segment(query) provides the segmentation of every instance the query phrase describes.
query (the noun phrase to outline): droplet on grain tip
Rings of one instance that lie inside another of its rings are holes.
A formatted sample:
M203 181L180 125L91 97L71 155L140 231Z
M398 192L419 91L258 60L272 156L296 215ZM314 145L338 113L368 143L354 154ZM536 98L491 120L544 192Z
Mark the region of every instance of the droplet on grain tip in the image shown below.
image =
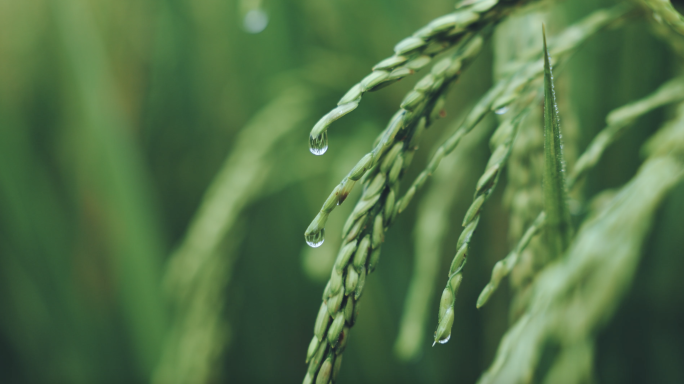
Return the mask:
M325 237L325 229L322 229L318 232L314 233L305 235L305 239L307 244L312 247L315 248L319 247L324 243Z
M310 152L316 155L323 155L327 151L328 147L328 141L327 130L316 136L310 136L310 141L309 146Z

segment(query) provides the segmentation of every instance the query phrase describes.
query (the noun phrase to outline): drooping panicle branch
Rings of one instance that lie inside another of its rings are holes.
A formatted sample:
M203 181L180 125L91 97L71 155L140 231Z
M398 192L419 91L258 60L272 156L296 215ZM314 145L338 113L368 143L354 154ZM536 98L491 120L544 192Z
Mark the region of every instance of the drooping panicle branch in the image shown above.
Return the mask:
M338 102L338 106L322 117L313 127L310 134L310 151L318 156L325 153L328 147L327 129L335 121L357 108L364 93L373 91L383 88L412 74L428 65L435 56L456 45L473 32L478 32L495 24L507 15L516 7L528 3L532 0L515 0L511 1L495 0L473 0L460 3L456 11L438 18L432 21L409 37L399 42L394 48L394 55L381 61L373 67L373 71L348 91Z
M540 56L538 60L519 66L519 70L509 78L497 82L478 102L471 110L457 130L436 150L427 166L416 178L405 194L397 203L397 213L401 213L408 205L413 196L425 183L430 175L436 170L444 156L450 154L458 145L464 136L470 132L491 111L495 111L507 108L514 101L519 99L532 82L540 78L543 74L543 60ZM549 51L556 53L557 60L567 60L588 38L625 15L632 8L621 5L608 10L601 10L594 13L567 29L564 33L552 40ZM506 113L513 114L513 110Z
M395 197L398 191L398 183L417 146L420 135L429 125L444 114L443 109L446 93L462 71L480 52L484 39L489 33L489 28L484 36L478 34L469 36L452 56L437 63L420 87L413 87L421 93L419 101L398 111L380 137L362 169L368 168L356 179L364 188L361 197L343 228L341 249L324 292L312 339L307 354L308 370L303 383L324 383L335 380L350 330L354 323L358 312L358 301L361 297L367 276L377 267L385 231L390 225L396 213ZM322 230L327 215L339 200L340 192L344 190L344 186L338 186L308 230L305 237Z
M607 147L639 117L657 108L676 102L684 100L684 77L679 77L664 84L653 93L644 98L614 110L607 117L608 126L596 135L585 151L578 159L567 180L567 188L572 189L583 176L597 164ZM519 257L533 236L537 234L546 223L546 213L541 212L536 219L528 228L525 233L514 248L506 257L495 264L490 281L485 287L478 298L477 307L481 307L488 301L492 294L498 287L501 280L510 273L518 261Z
M310 246L320 246L324 240L324 228L329 215L335 207L343 202L355 184L365 175L364 181L374 177L379 169L384 170L393 164L387 159L394 159L398 155L405 152L406 162L402 154L402 165L395 167L393 177L397 177L399 172L409 166L413 151L417 148L417 141L425 128L433 121L441 117L444 103L444 94L452 82L457 78L464 66L468 64L480 52L483 42L483 35L471 35L464 39L459 49L452 57L443 59L434 66L430 74L420 81L408 95L415 94L413 102L409 106L402 102L402 107L393 117L387 127L380 136L372 151L363 157L357 164L332 192L325 202L317 215L305 231L305 239ZM382 186L381 182L376 182L375 186ZM426 121L419 123L422 116ZM361 214L356 209L356 215ZM402 142L402 146L395 145Z
M434 343L447 343L451 337L451 329L453 324L455 299L462 279L461 271L465 264L472 237L479 223L481 210L485 202L494 190L498 182L501 172L507 161L518 129L529 110L530 105L535 98L536 92L526 93L526 96L513 106L514 111L510 118L501 123L499 127L490 140L490 145L492 149L492 154L482 175L477 183L473 201L466 214L462 224L464 228L457 242L456 253L452 261L448 276L448 281L441 297L438 318L438 325L434 335Z

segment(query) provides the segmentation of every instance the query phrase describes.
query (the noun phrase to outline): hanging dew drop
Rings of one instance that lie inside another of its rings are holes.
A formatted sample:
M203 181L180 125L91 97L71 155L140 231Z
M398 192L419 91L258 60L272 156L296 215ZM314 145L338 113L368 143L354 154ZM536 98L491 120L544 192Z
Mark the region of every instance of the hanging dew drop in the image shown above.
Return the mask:
M509 109L509 107L508 106L504 106L495 110L495 113L498 115L502 115L506 113Z
M318 232L310 234L306 234L305 237L306 243L311 247L316 248L321 246L324 242L325 233L325 229L322 229Z
M441 344L445 344L450 340L451 336L450 334L449 336L448 336L444 339L439 340L437 341Z
M310 144L309 148L311 153L315 155L323 155L327 151L328 147L328 143L327 130L315 137L310 135Z

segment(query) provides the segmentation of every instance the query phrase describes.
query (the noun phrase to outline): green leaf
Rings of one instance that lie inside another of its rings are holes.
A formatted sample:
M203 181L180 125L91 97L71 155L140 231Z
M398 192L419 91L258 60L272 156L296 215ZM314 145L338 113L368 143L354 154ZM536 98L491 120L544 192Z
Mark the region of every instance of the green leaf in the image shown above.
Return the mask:
M546 230L548 244L552 257L560 256L567 248L570 242L572 229L567 201L562 140L561 134L549 55L546 42L545 28L543 28L544 54L544 142L545 163L543 183L544 197L544 207L547 217Z

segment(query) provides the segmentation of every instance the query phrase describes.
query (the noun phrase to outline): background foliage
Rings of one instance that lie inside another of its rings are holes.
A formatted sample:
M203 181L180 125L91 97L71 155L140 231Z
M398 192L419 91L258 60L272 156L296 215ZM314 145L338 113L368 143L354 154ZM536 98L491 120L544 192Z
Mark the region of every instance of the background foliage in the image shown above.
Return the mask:
M312 125L403 38L433 19L453 9L454 1L322 1L118 0L0 1L0 357L0 381L9 383L238 382L300 382L306 370L304 359L323 288L340 242L338 234L353 204L344 204L330 216L325 245L312 250L301 236L327 195L371 145L416 79L411 77L366 97L358 110L333 125L327 155L316 158L309 153L307 136ZM435 189L422 192L387 233L381 265L367 283L359 317L346 351L340 382L475 382L490 364L509 322L510 291L505 283L483 309L474 307L495 263L515 244L508 236L508 210L503 204L503 186L488 201L472 244L468 273L458 296L452 341L444 346L427 348L437 317L438 293L428 302L424 346L420 354L405 362L395 342L418 249L438 253L440 269L433 291L440 291L476 181L490 156L485 138L494 121L485 121L466 148L468 167L444 164L435 177ZM629 293L597 336L594 375L599 382L684 382L684 295L680 272L684 267L684 184L679 183L661 204ZM609 111L647 95L682 71L682 57L652 31L652 21L637 17L619 29L605 31L590 39L557 76L562 122L576 125L576 147L582 150L602 127ZM642 163L641 146L675 111L661 108L642 117L606 153L581 188L587 200L600 191L625 185ZM427 131L406 178L411 181L425 166L431 151L493 83L493 45L490 41L447 98L447 116ZM607 0L575 0L554 4L548 30L551 36L592 11L618 2ZM448 215L439 244L421 244L415 237L430 235L413 229L421 211L439 211L438 199L444 200ZM252 20L257 9L266 13L269 22L261 33L248 33L244 20ZM192 264L194 254L207 255L208 265Z

